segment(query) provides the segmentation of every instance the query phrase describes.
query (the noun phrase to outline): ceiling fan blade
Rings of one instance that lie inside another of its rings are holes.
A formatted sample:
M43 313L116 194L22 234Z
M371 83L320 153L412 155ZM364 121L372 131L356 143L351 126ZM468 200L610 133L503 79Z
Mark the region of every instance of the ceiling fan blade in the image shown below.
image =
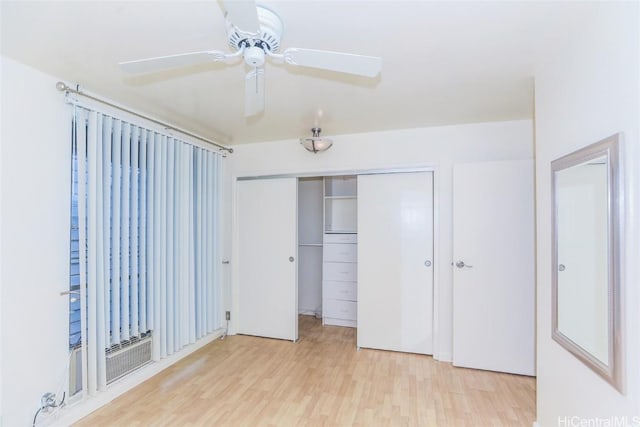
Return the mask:
M260 31L260 25L257 8L255 1L249 0L224 0L227 20L233 24L238 29L243 32L254 34L258 34Z
M122 70L131 73L148 73L167 69L187 66L211 62L223 61L226 57L225 53L220 51L199 51L158 57L148 58L137 60L118 63Z
M256 68L248 73L245 78L245 116L248 117L259 113L264 110L265 103L264 82L264 69L260 68Z
M289 48L282 53L286 63L293 65L327 70L369 77L374 77L380 72L382 60L380 57L375 57L344 53L312 49L294 48Z

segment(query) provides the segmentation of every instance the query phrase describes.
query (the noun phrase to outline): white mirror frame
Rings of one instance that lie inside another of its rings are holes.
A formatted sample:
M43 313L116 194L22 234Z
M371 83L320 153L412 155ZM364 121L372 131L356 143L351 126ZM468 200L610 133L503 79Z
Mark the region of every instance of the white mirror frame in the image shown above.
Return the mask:
M551 162L552 230L552 338L586 365L615 387L619 392L624 393L623 374L623 348L621 324L622 317L621 292L621 234L622 192L619 152L619 133L574 152ZM608 194L607 218L608 260L608 281L607 285L608 303L608 364L604 363L560 331L558 327L558 312L563 308L558 306L558 271L559 267L558 252L559 247L558 242L558 206L557 173L566 169L605 156L607 160Z

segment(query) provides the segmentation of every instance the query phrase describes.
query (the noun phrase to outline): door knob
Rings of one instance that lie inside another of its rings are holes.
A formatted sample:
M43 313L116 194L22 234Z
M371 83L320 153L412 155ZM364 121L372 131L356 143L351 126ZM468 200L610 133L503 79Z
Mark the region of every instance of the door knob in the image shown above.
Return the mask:
M465 268L463 267L472 268L472 266L471 265L467 265L463 262L465 261L459 261L455 263L455 266L460 269Z
M292 256L290 256L289 259L290 262L294 262L294 257Z
M431 267L432 263L430 260L426 260L424 263L425 267Z

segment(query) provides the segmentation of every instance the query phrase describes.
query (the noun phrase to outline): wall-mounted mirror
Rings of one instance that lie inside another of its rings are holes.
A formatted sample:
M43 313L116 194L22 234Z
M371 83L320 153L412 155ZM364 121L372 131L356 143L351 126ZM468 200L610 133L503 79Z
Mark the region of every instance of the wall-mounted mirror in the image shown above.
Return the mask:
M618 134L558 159L552 162L553 232L552 289L552 338L622 392L622 348L620 324L621 314L620 287L620 182L621 178L618 155Z

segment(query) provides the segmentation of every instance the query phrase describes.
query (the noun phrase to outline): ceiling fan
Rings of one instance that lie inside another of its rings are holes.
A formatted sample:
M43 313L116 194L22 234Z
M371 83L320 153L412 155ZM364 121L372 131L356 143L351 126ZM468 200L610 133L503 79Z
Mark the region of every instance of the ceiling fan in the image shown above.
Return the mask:
M291 66L300 66L350 74L367 77L375 77L381 70L381 58L329 51L299 48L288 48L278 54L283 30L283 24L279 16L273 11L250 0L223 0L226 10L225 18L227 38L233 54L215 50L192 52L123 62L119 64L124 71L134 73L145 73L209 62L221 62L232 64L242 59L251 69L245 76L245 116L252 116L264 110L264 69L265 59Z

